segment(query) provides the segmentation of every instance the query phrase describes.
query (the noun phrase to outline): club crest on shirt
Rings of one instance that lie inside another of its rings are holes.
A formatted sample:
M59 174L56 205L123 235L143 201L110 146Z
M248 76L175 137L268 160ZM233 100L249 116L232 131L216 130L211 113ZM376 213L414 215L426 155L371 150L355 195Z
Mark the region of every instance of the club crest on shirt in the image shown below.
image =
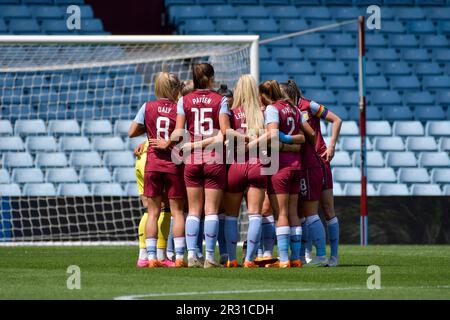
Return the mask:
M304 121L308 121L309 119L309 115L307 111L302 111L301 113L304 120Z

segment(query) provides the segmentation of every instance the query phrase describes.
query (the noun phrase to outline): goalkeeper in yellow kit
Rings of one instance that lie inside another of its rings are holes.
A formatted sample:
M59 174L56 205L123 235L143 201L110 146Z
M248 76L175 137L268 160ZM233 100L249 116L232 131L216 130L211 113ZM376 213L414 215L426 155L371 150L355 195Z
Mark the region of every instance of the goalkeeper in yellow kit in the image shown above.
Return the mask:
M174 267L174 262L166 258L167 241L170 229L171 215L165 208L165 204L168 203L167 199L164 195L163 198L161 212L158 222L158 232L157 253L157 257L166 267ZM148 140L140 145L133 151L137 158L135 166L136 172L136 178L138 190L143 205L147 208L147 200L145 196L143 196L144 190L144 176L147 154ZM148 261L145 240L145 230L148 214L146 211L140 221L138 229L139 235L139 257L137 263L137 267L144 268L148 266Z

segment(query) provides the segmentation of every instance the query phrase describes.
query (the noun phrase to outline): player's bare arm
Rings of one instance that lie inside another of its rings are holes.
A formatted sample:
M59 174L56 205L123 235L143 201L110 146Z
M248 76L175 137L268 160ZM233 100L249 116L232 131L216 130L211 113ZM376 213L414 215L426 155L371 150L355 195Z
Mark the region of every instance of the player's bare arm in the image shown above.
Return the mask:
M336 115L332 112L328 110L325 120L332 123L332 134L329 145L328 144L327 150L320 156L322 157L326 156L326 161L330 162L333 159L335 151L335 146L337 142L337 140L339 136L342 124L342 120Z

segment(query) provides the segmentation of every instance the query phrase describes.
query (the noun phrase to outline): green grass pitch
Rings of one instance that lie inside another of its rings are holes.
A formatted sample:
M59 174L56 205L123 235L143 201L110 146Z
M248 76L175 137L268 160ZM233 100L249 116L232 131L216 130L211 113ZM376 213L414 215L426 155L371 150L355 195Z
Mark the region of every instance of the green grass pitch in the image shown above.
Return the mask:
M317 299L450 299L450 246L372 246L366 247L343 245L340 249L340 268L262 269L136 269L135 262L138 248L128 246L122 247L0 247L0 299L113 299L119 297L132 297L144 299ZM67 290L66 281L70 275L66 272L69 265L78 265L81 270L81 290ZM370 275L366 272L369 265L379 265L381 272L381 289L367 289L367 280Z

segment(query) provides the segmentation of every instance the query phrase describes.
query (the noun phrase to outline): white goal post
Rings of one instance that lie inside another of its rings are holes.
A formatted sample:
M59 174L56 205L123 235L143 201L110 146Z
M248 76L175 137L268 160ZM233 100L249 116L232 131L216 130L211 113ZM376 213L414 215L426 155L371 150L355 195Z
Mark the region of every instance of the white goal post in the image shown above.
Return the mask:
M27 139L33 134L13 132L24 141L24 149L18 151L30 153L33 168L41 170L44 181L21 181L18 177L21 167L4 161L7 151L0 151L0 167L8 172L11 182L20 188L21 195L0 194L0 245L35 244L126 244L137 239L137 229L140 217L144 210L135 191L135 181L118 181L116 171L122 169L109 164L107 155L111 150L105 150L95 144L98 133L91 132L84 126L88 120L108 120L112 127L111 132L102 136L119 136L123 143L123 149L116 152L130 151L137 142L126 137L126 133L116 123L132 120L141 104L153 98L153 75L160 71L175 72L181 80L191 79L192 65L197 62L209 62L214 66L216 85L226 83L231 89L241 74L250 73L259 82L259 35L197 35L127 36L93 35L81 36L1 35L0 40L0 120L9 120L14 127L18 120L43 120L47 129L46 135L54 137L57 147L53 150L31 150ZM111 181L100 183L89 181L83 174L83 166L77 163L74 154L81 151L64 147L63 140L65 133L50 131L50 124L53 120L77 120L81 129L77 135L88 138L91 150L99 155L100 163L92 167L108 168ZM75 168L78 180L73 183L88 185L89 194L84 196L67 195L61 191L64 181L49 181L49 171L60 167ZM39 162L44 153L62 153L68 163L54 167ZM118 185L123 194L117 192L96 194L97 186L102 184ZM33 190L33 183L51 183L49 195L42 190Z

